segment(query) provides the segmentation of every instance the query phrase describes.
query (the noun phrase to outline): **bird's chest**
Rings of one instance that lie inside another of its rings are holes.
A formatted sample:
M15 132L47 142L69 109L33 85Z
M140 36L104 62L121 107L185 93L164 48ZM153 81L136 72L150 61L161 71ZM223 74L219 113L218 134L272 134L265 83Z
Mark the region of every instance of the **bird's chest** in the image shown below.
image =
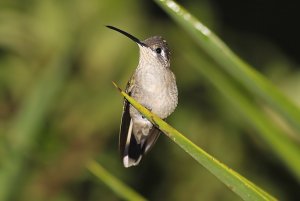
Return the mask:
M137 71L136 74L135 79L136 85L144 96L150 96L154 98L156 98L165 94L168 89L168 77L167 72L159 68L156 68L152 66L148 66L144 68Z
M132 96L135 98L142 104L152 111L160 116L164 116L161 112L165 113L164 111L171 100L170 99L170 87L169 81L170 83L168 72L162 70L157 68L147 68L136 71L135 80L135 85Z

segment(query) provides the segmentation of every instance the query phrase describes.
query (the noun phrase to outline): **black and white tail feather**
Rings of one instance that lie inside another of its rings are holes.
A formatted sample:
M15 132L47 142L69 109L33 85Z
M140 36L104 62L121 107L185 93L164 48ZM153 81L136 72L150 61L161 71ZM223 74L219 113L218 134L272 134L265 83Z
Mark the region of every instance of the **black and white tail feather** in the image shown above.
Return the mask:
M139 143L136 139L134 134L133 133L133 122L130 115L130 106L129 102L125 99L124 101L123 112L122 116L121 123L119 138L119 145L121 157L122 158L124 167L128 168L129 167L138 165L143 155L147 153L153 146L158 138L160 134L160 130L153 126L148 135L146 140L143 141ZM128 87L126 91L130 96L130 92L128 92Z

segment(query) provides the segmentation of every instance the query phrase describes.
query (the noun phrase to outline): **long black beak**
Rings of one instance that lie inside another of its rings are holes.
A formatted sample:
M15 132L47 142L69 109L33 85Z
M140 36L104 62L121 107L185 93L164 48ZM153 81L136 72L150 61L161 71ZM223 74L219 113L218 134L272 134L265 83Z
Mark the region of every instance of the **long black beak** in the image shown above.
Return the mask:
M148 47L147 46L147 45L139 40L139 39L128 33L122 30L112 26L109 25L107 26L106 27L116 31L126 36L138 44L142 46Z

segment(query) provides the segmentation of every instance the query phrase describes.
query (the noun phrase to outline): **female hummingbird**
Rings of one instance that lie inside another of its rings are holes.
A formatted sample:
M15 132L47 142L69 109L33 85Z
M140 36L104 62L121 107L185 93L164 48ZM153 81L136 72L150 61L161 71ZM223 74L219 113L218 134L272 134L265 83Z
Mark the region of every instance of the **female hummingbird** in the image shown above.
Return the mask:
M163 119L167 118L176 108L178 101L178 92L175 77L170 68L170 52L166 41L160 36L154 36L142 41L124 31L112 26L107 26L107 27L124 35L136 42L139 48L139 63L134 73L128 83L125 91L128 94L156 115ZM142 115L124 99L123 112L121 122L119 138L119 144L120 152L125 168L138 165L143 155L148 152L155 143L160 134L160 130Z

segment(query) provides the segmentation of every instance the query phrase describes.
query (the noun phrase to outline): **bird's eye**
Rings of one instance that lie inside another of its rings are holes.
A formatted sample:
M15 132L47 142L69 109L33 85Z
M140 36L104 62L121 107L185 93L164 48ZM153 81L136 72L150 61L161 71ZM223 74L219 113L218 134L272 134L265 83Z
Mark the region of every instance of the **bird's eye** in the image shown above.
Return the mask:
M155 49L156 53L160 54L162 50L160 49L162 48L157 48Z

